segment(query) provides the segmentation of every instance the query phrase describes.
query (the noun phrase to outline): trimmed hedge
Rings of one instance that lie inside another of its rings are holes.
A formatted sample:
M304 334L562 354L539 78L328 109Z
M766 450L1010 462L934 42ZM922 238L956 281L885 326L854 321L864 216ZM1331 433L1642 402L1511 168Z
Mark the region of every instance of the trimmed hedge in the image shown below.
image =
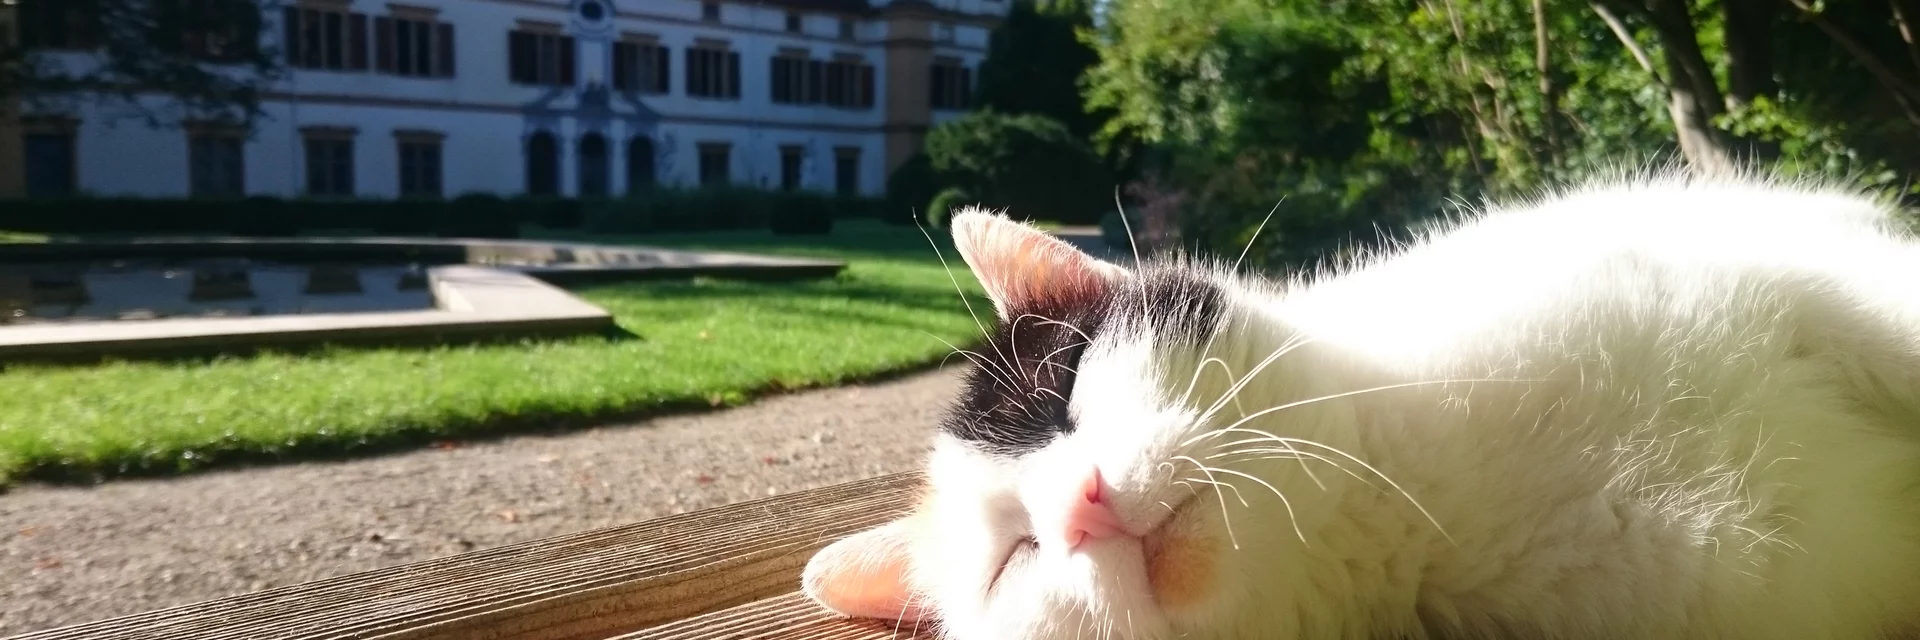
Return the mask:
M761 229L790 234L829 233L836 218L877 218L882 208L879 199L812 192L776 192L737 188L709 189L659 189L613 199L578 199L469 193L452 199L283 199L267 196L220 199L67 198L0 201L0 230L61 235L225 235L263 237L288 237L319 230L365 230L379 235L496 238L519 237L521 225L626 233Z
M878 199L853 196L841 196L809 191L788 192L726 187L689 189L657 189L624 197L586 202L584 218L586 229L599 233L687 232L763 228L784 234L819 234L831 232L834 219L877 217L880 207Z
M315 230L338 229L368 230L381 235L504 238L518 237L522 213L491 195L471 195L452 200L426 199L370 200L282 199L264 196L232 199L67 198L0 201L0 228L27 232L81 235L230 235L281 238Z

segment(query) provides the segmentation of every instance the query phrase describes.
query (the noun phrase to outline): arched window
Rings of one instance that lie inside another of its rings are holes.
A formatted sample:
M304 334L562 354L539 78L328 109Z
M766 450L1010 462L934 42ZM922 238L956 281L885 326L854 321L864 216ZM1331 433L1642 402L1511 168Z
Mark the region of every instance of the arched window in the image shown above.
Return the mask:
M628 192L632 192L652 187L656 182L655 155L654 145L651 139L645 136L636 136L631 139L627 148L627 162L626 167Z
M610 174L608 145L605 137L597 133L588 133L579 141L579 195L585 197L604 196L609 193Z
M529 137L526 149L526 191L531 195L558 195L560 186L558 145L555 137L551 133L540 131Z

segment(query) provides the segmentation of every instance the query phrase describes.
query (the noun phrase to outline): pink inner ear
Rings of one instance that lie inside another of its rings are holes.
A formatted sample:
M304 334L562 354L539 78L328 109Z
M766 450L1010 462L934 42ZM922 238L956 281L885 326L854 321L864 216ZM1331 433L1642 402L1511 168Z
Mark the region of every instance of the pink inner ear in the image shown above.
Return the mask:
M1004 217L976 210L967 210L956 215L951 222L956 247L994 302L998 316L1005 321L1013 309L1043 308L1050 301L1084 300L1101 296L1110 283L1125 273L1120 267L1098 260L1050 234Z
M925 612L918 597L914 596L907 579L909 521L904 519L848 537L821 550L808 563L803 574L803 589L809 597L829 609L847 616L913 622L921 619Z

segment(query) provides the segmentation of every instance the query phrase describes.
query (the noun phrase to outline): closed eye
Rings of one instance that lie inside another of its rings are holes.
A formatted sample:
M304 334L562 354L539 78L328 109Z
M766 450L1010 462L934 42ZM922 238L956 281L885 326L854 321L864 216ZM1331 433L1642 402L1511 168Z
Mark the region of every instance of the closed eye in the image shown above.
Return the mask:
M1014 562L1038 548L1037 539L1030 535L1026 535L1019 538L1010 546L999 563L996 570L989 583L987 590L990 595L997 586L1001 577Z

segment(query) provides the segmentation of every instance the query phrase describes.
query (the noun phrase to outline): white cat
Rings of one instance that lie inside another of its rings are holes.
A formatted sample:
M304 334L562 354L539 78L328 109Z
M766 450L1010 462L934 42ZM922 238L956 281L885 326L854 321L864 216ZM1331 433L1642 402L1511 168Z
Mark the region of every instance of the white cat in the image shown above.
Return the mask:
M1129 269L1098 261L1030 227L978 210L952 219L958 250L987 289L1000 319L934 449L925 499L909 517L836 543L813 558L803 580L811 597L842 614L902 620L960 640L1116 638L1406 639L1920 639L1920 248L1894 225L1887 203L1836 190L1748 178L1658 177L1613 181L1470 217L1400 249L1312 279L1272 283L1192 260L1149 260Z

